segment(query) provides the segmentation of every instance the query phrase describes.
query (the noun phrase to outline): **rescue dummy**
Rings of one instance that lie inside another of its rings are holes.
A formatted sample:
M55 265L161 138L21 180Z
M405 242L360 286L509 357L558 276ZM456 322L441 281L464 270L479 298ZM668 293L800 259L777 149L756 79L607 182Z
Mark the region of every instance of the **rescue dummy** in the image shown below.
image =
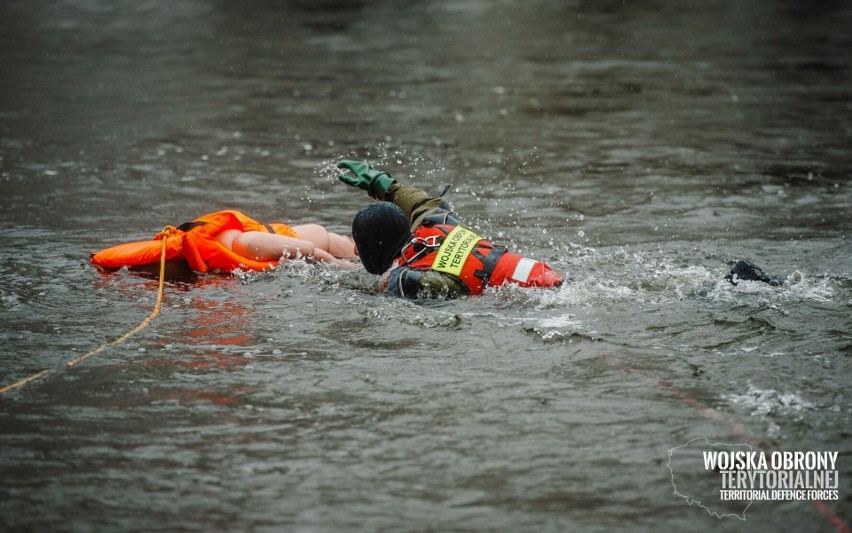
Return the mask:
M381 275L380 289L393 295L412 298L431 297L454 297L467 294L478 295L486 288L510 284L526 287L557 287L563 282L563 277L546 264L511 252L504 247L490 243L471 229L462 226L448 205L440 197L431 197L419 189L400 184L386 172L380 171L363 162L345 160L338 163L338 168L349 171L338 176L344 183L367 191L370 197L380 201L359 210L353 221L353 238L363 266L369 273Z
M316 260L347 269L356 268L356 264L346 260L355 257L352 239L330 232L318 224L305 224L291 227L285 224L266 224L255 220L238 211L226 210L211 213L179 226L174 231L159 235L154 240L125 243L94 253L91 259L94 264L110 269L125 267L142 267L160 262L162 244L161 239L166 239L166 259L171 260L182 260L194 271L199 273L214 272L228 273L237 270L247 270L258 271L273 268L283 260L297 258Z

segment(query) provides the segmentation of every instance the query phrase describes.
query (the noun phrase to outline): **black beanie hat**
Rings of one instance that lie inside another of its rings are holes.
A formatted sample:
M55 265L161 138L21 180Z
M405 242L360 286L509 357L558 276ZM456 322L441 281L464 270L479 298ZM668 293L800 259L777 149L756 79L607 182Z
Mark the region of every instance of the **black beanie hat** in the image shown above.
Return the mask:
M406 215L397 205L389 202L376 202L365 207L358 211L354 218L352 226L352 235L358 250L358 254L366 270L373 274L382 274L389 268L401 249L412 236Z

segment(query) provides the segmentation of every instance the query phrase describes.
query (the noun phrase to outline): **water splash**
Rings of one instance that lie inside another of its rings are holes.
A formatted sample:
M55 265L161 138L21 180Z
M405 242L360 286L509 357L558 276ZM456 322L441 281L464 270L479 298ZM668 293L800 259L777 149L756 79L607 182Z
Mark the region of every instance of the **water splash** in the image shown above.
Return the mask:
M762 306L793 302L809 302L826 303L832 301L836 293L834 285L831 278L827 276L817 276L805 274L799 271L795 271L786 277L782 286L774 287L767 284L755 281L743 281L734 286L724 281L719 281L707 295L714 302L742 304L752 306Z
M750 410L752 416L764 416L776 414L784 414L799 413L813 409L817 406L795 393L787 392L782 393L772 389L761 389L748 382L748 388L744 394L730 394L725 398L733 405L741 406Z

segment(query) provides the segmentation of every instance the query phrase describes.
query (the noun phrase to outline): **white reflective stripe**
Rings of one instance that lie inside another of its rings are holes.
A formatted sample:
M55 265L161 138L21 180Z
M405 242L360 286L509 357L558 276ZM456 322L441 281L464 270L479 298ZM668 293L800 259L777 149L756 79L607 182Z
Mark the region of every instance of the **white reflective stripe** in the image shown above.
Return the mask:
M523 283L527 282L530 274L533 267L536 263L536 261L528 258L522 258L518 263L511 277L515 281Z

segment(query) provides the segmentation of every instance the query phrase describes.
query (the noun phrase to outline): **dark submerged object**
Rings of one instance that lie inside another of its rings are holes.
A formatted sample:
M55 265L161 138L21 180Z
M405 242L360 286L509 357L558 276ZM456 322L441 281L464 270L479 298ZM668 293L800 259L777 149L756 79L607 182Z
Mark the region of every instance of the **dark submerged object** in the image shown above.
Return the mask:
M782 286L783 280L777 277L771 278L758 266L747 260L738 260L729 273L724 278L734 285L736 285L741 281L758 281L770 284L772 286Z

